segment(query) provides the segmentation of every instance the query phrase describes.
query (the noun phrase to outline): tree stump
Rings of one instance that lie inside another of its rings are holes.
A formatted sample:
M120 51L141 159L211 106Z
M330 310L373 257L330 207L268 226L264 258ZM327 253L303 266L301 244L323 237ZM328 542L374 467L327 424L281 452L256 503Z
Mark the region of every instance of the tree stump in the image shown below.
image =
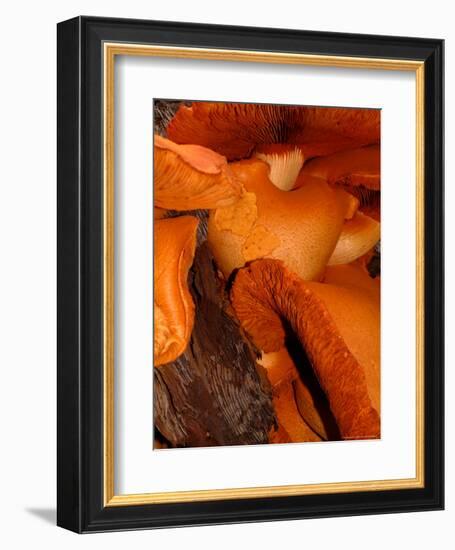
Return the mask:
M256 362L255 352L242 337L238 325L228 312L228 306L213 258L205 242L198 247L188 281L196 309L195 323L190 342L185 352L174 362L154 368L154 421L157 429L171 447L191 447L225 445L259 444L268 442L268 433L276 421L272 403L271 389L265 374Z

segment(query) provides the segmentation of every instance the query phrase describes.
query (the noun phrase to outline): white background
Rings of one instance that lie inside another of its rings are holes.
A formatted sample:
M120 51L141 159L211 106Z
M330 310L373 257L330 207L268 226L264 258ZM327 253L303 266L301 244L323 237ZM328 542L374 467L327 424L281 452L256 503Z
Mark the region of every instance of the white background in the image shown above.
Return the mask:
M115 455L116 494L244 487L276 486L330 482L415 478L415 125L415 74L407 72L360 70L297 66L133 57L122 57L116 63L116 196L115 229L116 256L115 333L116 409ZM153 255L152 198L153 97L171 97L177 93L183 98L255 102L278 102L356 107L381 108L381 278L382 296L381 319L382 383L381 440L262 446L225 447L151 451L153 434L152 411L153 358L152 354L153 312L152 305Z
M55 22L80 14L283 27L330 31L374 33L446 38L447 72L447 99L455 96L453 15L449 13L449 2L385 2L372 5L349 0L306 4L283 0L267 8L264 1L231 0L225 3L175 1L171 3L128 0L69 0L65 2L17 2L3 7L0 120L2 160L0 164L0 210L2 266L0 273L1 358L2 382L0 387L1 449L0 457L1 519L0 541L7 549L39 545L48 548L98 548L102 545L118 548L213 548L249 547L274 548L290 545L364 549L394 548L404 544L411 549L449 548L453 545L454 503L455 494L453 468L447 471L447 511L440 512L347 518L110 534L79 537L54 527L55 507L55 265L55 99ZM455 358L450 344L455 327L453 286L447 286L447 395L452 395L454 376L451 366ZM455 206L452 182L455 176L453 158L451 153L447 160L447 252L454 249L455 221L450 209ZM454 405L449 401L447 405L447 463L454 463ZM448 100L446 108L447 126L446 134L447 152L454 151L453 103ZM447 257L447 281L455 279L454 260Z

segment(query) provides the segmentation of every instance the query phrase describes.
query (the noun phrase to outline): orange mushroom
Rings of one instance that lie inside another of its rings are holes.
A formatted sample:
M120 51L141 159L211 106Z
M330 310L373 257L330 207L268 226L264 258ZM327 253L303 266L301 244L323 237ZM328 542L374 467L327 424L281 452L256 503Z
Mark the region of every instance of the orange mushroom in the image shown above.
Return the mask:
M332 185L340 186L360 200L359 210L378 221L380 217L380 149L378 145L374 145L336 153L325 157L316 158L306 163L295 182L295 188L302 186L308 178L319 178Z
M371 217L365 215L360 212L356 212L352 219L346 221L343 226L342 231L336 245L335 249L329 259L328 265L334 265L350 263L369 252L380 239L380 223L375 220Z
M154 152L154 206L164 209L184 210L216 208L231 204L240 197L242 190L241 186L234 176L225 158L211 150L197 145L178 145L158 135L155 135Z
M296 405L299 413L311 429L319 436L321 440L339 440L338 430L334 421L328 410L325 401L323 404L325 408L321 409L321 403L316 401L315 396L310 390L307 384L299 378L293 383Z
M271 385L278 426L268 434L271 443L333 439L366 439L380 437L379 281L369 278L362 264L380 237L380 110L256 104L193 102L190 107L181 105L166 128L168 139L156 135L154 144L155 278L154 316L155 320L154 354L156 367L174 360L186 350L194 322L194 307L186 279L193 260L196 242L197 219L190 216L162 219L168 210L210 209L207 239L220 271L230 280L230 300L240 325L263 355L258 363L264 367ZM311 376L306 377L300 363L304 363ZM329 405L329 423L325 414Z
M206 202L205 208L218 208L210 217L208 239L220 268L226 277L235 269L254 259L271 257L281 259L294 271L305 279L316 279L327 264L349 263L370 250L380 238L380 224L371 217L355 212L364 195L364 185L379 187L379 147L375 145L346 152L346 148L379 143L379 110L254 104L195 102L190 106L181 106L167 127L167 134L178 143L193 143L209 147L231 159L246 157L254 152L254 158L227 165L235 185L239 179L245 191L226 204ZM195 145L179 145L159 137L158 145L177 151L185 147L189 148L186 161ZM338 190L330 195L328 186L345 187L351 196L359 195L356 201L350 201ZM295 186L296 190L288 197L274 191L270 183L287 192ZM196 208L195 195L183 200L186 208ZM335 152L330 156L303 164L306 158ZM173 201L181 208L174 189ZM209 193L204 183L202 193ZM258 160L268 167L267 172ZM300 189L306 189L302 194L296 192Z
M378 438L380 434L379 405L379 326L378 302L373 292L358 285L334 285L304 281L276 260L257 260L237 272L231 291L231 299L233 307L242 327L252 339L255 345L266 352L277 351L285 345L287 325L298 338L308 357L318 381L327 398L342 439L363 439Z
M378 143L380 135L379 129L380 111L373 109L359 109L332 107L315 107L261 104L218 103L213 102L193 102L191 107L181 106L167 127L167 136L177 143L191 143L208 147L232 160L236 160L249 157L256 147L263 144L289 143L298 145L306 159L364 145Z
M304 156L301 150L294 145L284 144L276 144L257 147L254 157L261 159L269 165L269 179L275 186L284 191L288 191L293 188L304 163Z
M301 356L292 358L286 346L276 352L262 353L261 358L257 361L265 370L270 383L272 387L274 402L285 393L281 386L289 386L286 392L292 404L286 408L282 405L279 407L275 406L275 412L277 416L279 427L278 431L273 431L270 435L274 443L291 441L291 434L295 429L291 427L286 431L288 439L284 439L285 428L291 424L291 420L299 427L303 421L311 431L309 442L313 441L315 433L320 440L336 440L340 438L339 433L325 397L312 373ZM283 410L287 411L285 415L286 421L281 418ZM307 441L307 439L292 439L292 441Z
M167 213L167 210L162 208L154 207L154 220L157 220L165 218Z
M293 382L298 378L298 373L294 363L286 348L283 347L277 351L267 353L263 352L257 363L265 369L267 376L272 388L282 383Z
M288 137L287 142L298 145L307 159L329 155L340 151L357 148L365 145L378 144L380 140L380 110L376 109L328 107L304 107L299 107L298 119Z
M323 300L343 339L353 355L364 368L369 394L374 408L379 412L380 408L380 281L370 277L360 264L355 264L332 266L327 268L323 280L324 284L311 284L316 295Z
M344 220L352 217L358 205L357 199L340 189L331 188L328 184L318 179L307 181L299 190L288 192L282 191L273 185L269 178L269 166L259 159L252 159L231 164L232 170L246 191L239 200L231 206L211 211L208 224L208 242L220 269L227 278L234 269L254 259L267 257L281 259L292 270L305 279L314 279L320 276L334 250L343 228Z
M380 151L379 146L371 146L340 152L324 157L314 159L305 164L298 177L295 184L295 189L299 189L308 182L312 182L316 179L341 188L353 195L359 200L359 212L350 220L346 222L336 247L328 263L332 265L349 263L368 252L380 239L379 211L380 201L379 195L380 183Z
M194 322L194 304L187 285L187 278L194 256L196 244L196 232L198 225L198 220L192 216L182 216L174 218L163 219L155 221L154 244L154 363L156 367L174 360L184 351L190 338Z
M190 108L182 105L167 126L167 134L169 138L178 143L193 143L208 147L232 160L236 160L248 157L258 143L282 143L286 141L286 127L285 120L289 120L292 107L266 104L251 104L212 102L193 102Z
M356 186L361 185L372 190L380 190L380 149L378 145L367 146L346 151L339 152L328 156L316 158L306 163L296 183L296 188L303 184L307 176L322 178L330 184L335 185Z
M297 400L297 383L309 391L300 378L300 374L286 347L282 347L278 352L263 353L261 358L257 361L265 370L269 381L272 387L272 391L274 408L278 423L278 428L271 431L269 438L271 443L318 441L328 438L324 428L318 425L323 424L311 394L309 399L301 400L302 411ZM314 430L314 426L318 427L319 431ZM315 417L320 423L314 421Z
M325 271L321 282L329 284L352 288L368 292L379 302L380 295L380 282L378 278L373 278L369 276L361 257L359 260L347 265L328 266Z
M321 441L321 437L315 433L302 417L299 412L295 399L293 387L291 383L283 383L274 389L273 394L273 403L276 415L278 419L278 431L273 430L269 435L269 439L271 443L299 442L308 442Z

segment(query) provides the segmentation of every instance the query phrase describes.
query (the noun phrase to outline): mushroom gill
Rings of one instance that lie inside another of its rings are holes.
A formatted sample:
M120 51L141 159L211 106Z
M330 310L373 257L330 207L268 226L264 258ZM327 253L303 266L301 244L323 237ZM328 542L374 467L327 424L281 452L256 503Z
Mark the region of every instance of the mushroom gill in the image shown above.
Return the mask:
M156 220L154 236L154 367L173 361L185 350L192 332L194 320L194 305L187 284L187 278L194 256L196 244L196 233L199 221L193 216L183 216L179 217Z
M233 307L242 327L251 338L255 345L266 352L277 351L285 345L287 326L291 329L303 346L318 381L327 398L331 410L343 439L370 439L380 437L379 404L379 322L378 301L375 301L373 293L358 285L335 285L304 281L276 260L258 260L239 270L235 277L231 290L231 299Z
M267 163L270 167L269 176L270 181L277 187L284 191L288 191L293 188L304 163L304 156L301 150L295 146L284 144L278 144L276 145L270 145L258 148L255 152L255 157L260 159Z
M228 207L216 209L210 212L208 227L208 242L220 269L226 278L234 269L242 267L246 262L264 257L281 259L292 270L305 279L314 279L320 276L334 250L343 228L344 220L353 216L358 204L357 199L342 190L333 188L320 179L309 180L298 190L289 192L283 191L274 186L269 179L269 165L258 159L251 159L230 164L232 170L246 191L239 201Z
M167 137L178 143L192 143L208 147L225 156L230 160L237 160L249 157L257 145L266 144L292 143L299 147L306 158L330 154L340 150L378 143L380 135L379 128L380 111L373 109L360 109L333 107L314 107L282 105L203 102L193 102L190 107L182 105L167 126Z
M168 137L178 143L194 143L210 148L223 155L229 160L236 160L248 157L258 143L280 143L286 141L287 123L292 107L279 105L206 102L193 102L190 108L182 105L168 125L167 130Z
M154 205L162 209L185 210L215 208L231 204L238 199L242 191L241 186L234 176L225 158L211 150L197 145L178 145L156 134L154 140Z
M379 144L380 138L380 109L328 107L301 107L297 117L298 121L288 135L288 143L297 144L302 151L306 159L330 155L339 151L352 149L367 145Z

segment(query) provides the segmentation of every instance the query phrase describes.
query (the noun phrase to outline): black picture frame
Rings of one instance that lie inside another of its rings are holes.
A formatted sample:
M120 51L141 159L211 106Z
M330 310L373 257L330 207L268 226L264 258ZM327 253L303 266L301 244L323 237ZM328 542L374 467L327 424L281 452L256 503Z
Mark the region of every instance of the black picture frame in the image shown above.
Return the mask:
M88 17L78 17L58 24L58 243L58 475L57 525L79 533L149 528L418 511L444 509L444 348L443 123L443 90L444 44L442 40L180 23ZM280 52L423 61L425 73L424 188L424 253L425 257L424 280L424 444L425 456L423 488L329 494L108 507L104 505L103 422L103 320L102 311L103 289L103 197L102 176L103 172L102 45L105 41Z

